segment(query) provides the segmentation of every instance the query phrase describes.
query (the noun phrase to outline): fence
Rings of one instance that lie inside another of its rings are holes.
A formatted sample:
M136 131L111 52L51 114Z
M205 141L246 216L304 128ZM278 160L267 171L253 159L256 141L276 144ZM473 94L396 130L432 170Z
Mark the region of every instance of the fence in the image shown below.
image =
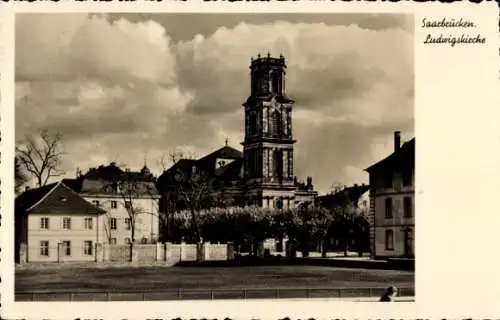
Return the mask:
M231 299L303 299L326 298L379 298L385 291L387 287L371 287L367 288L265 288L259 289L255 288L231 289L186 289L151 291L79 291L72 292L58 291L15 292L15 301L147 301L170 300L208 300ZM409 297L414 297L414 287L398 287L399 295L407 302Z
M178 244L168 243L146 244L120 245L115 245L96 243L95 248L85 255L79 254L79 251L72 251L69 255L64 252L60 243L45 256L38 255L38 248L29 248L24 244L21 245L20 252L20 262L59 262L93 261L100 262L106 261L119 262L146 262L164 261L168 264L174 264L181 261L211 261L232 260L234 257L234 252L232 244L213 244L209 243L197 244L190 244L182 243Z

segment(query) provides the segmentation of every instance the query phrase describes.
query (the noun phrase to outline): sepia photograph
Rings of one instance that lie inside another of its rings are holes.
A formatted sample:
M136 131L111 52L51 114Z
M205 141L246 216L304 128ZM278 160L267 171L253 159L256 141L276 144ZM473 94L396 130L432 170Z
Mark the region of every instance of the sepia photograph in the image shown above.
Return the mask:
M14 203L15 301L116 301L328 299L332 301L415 302L415 203L414 18L413 14L313 13L18 13L15 17L15 198Z

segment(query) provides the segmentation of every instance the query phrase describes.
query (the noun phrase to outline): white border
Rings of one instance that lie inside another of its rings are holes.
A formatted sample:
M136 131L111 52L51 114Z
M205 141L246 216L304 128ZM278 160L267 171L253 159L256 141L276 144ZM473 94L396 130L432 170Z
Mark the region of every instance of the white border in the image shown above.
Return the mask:
M189 318L278 319L288 316L292 319L325 318L435 318L494 317L500 315L498 304L500 296L500 245L498 209L496 205L500 188L500 107L498 74L499 66L498 5L494 2L476 4L461 2L451 4L402 2L394 3L305 1L291 2L204 2L191 0L187 2L169 1L161 2L110 3L61 1L57 4L49 2L19 3L2 3L0 26L0 37L3 53L1 64L2 126L1 208L2 212L2 263L1 268L2 318L49 319L87 318L100 319ZM300 12L403 12L415 14L416 120L417 152L416 179L417 183L416 278L417 302L388 304L321 301L234 301L186 302L22 303L13 303L13 198L11 190L13 189L14 111L13 25L15 12L56 12L88 11L93 12L119 11L124 12ZM477 31L487 38L487 45L470 45L452 49L447 46L422 46L425 30L420 29L419 22L423 16L431 18L460 17L474 21L479 25Z

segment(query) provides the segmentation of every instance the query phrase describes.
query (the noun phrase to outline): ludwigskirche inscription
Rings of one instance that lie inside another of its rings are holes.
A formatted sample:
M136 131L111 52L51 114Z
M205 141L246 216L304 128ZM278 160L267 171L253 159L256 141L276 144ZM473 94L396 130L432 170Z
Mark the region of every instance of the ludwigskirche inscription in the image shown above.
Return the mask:
M454 47L459 44L486 44L486 38L477 33L465 33L460 31L464 29L472 29L478 27L474 22L466 20L460 17L461 18L447 18L435 19L423 18L421 24L421 28L430 29L428 34L427 33L423 42L425 44L443 44L451 46L449 47Z

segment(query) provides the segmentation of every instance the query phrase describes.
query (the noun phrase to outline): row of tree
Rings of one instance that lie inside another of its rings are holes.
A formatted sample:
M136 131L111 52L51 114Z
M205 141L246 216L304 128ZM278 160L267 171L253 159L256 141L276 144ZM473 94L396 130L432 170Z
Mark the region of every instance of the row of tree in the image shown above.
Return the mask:
M358 210L355 205L334 208L307 207L288 209L267 209L254 206L238 208L216 208L201 212L198 219L198 226L194 226L190 214L177 213L162 226L163 241L179 242L183 240L188 242L208 241L218 243L233 242L237 251L246 252L256 255L260 244L266 239L272 238L281 241L286 237L292 245L292 249L302 252L306 257L310 251L320 251L324 257L328 251L341 249L346 256L350 250L360 254L369 251L369 223L365 213ZM333 241L336 245L332 246Z

